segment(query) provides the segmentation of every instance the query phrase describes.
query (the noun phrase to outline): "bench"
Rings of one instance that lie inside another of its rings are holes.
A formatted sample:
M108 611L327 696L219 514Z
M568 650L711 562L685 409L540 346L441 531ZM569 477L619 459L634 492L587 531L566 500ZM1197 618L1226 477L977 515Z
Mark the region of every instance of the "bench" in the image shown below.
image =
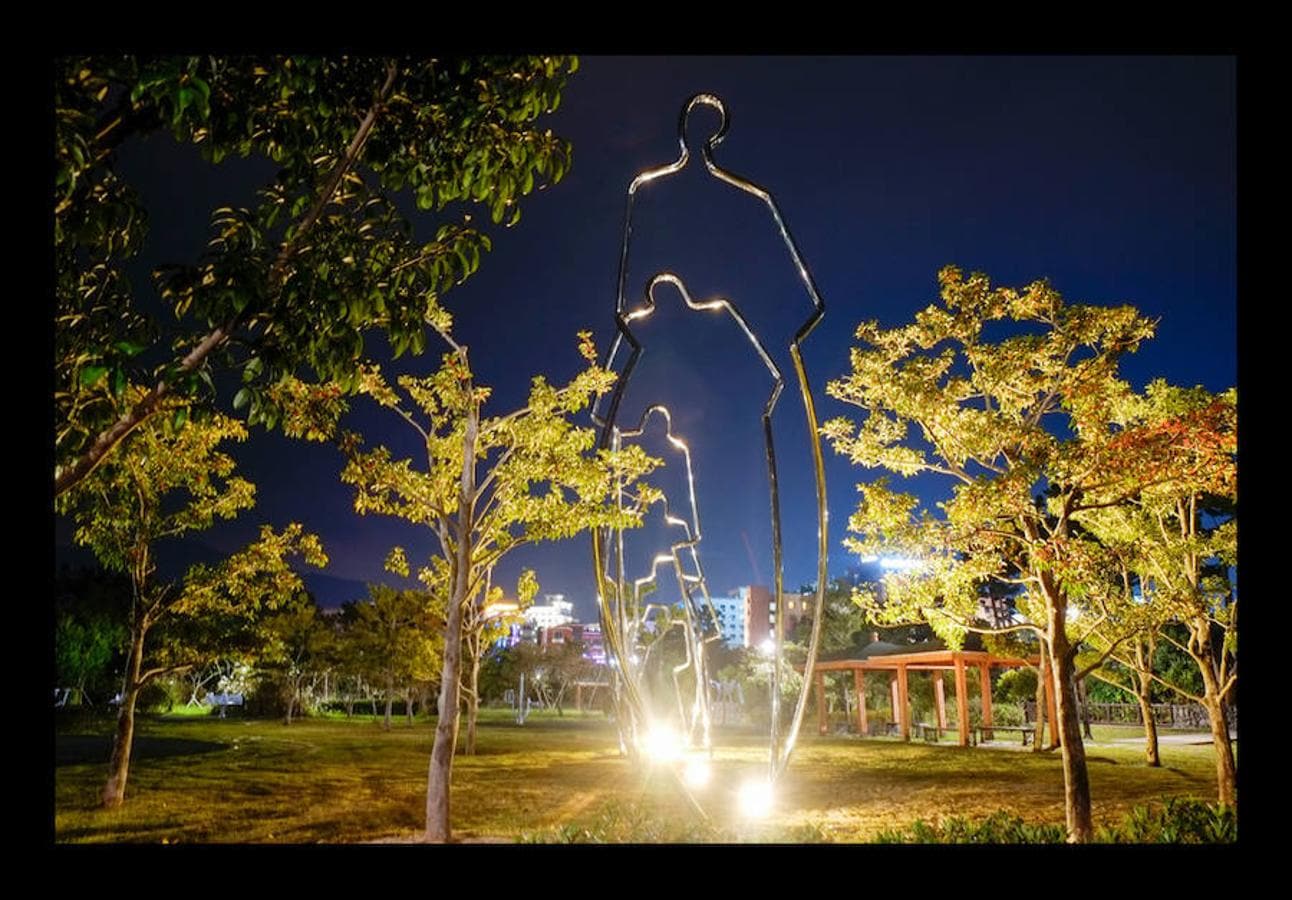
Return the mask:
M936 743L940 741L942 729L938 724L915 723L914 726L919 737L928 742Z
M973 726L974 744L992 740L996 731L1019 733L1022 739L1022 743L1025 747L1035 736L1035 726L982 725Z
M230 706L240 706L244 705L244 699L242 694L227 693L225 694L208 694L204 700L210 705L219 707L219 718L225 718L226 708Z

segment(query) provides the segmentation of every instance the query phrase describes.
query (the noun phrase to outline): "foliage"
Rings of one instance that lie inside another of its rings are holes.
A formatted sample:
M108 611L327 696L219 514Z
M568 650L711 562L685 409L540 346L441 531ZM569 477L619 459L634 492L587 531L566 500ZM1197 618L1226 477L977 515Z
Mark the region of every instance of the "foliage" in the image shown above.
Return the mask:
M1072 594L1092 593L1102 561L1098 544L1075 533L1070 523L1083 510L1114 503L1144 487L1143 454L1129 452L1109 429L1112 408L1128 391L1115 377L1118 357L1152 335L1154 325L1130 307L1104 308L1066 304L1045 281L1021 289L991 288L986 277L948 267L939 274L943 305L928 307L908 326L883 331L876 322L863 323L856 332L864 347L852 351L852 373L827 385L827 393L868 413L859 427L843 417L832 420L822 429L837 451L866 468L882 468L906 476L929 472L954 479L953 499L941 505L942 516L915 512L916 498L890 490L886 478L858 487L863 499L850 521L849 549L864 556L894 553L923 562L922 569L886 575L884 603L873 590L859 589L856 597L882 622L898 623L922 616L954 647L978 618L980 586L993 579L1025 588L1016 603L1026 620L1045 632L1048 611L1066 608ZM1023 331L992 344L984 339L988 324L1010 322ZM1066 420L1074 436L1065 439L1052 432L1056 415ZM918 426L922 443L908 435Z
M1106 843L1231 843L1237 841L1237 816L1234 807L1183 797L1167 797L1159 808L1151 805L1136 807L1125 816L1120 827L1101 829L1097 840Z
M1119 506L1091 511L1082 517L1082 524L1116 552L1126 585L1121 593L1121 615L1141 619L1145 630L1158 638L1151 671L1142 673L1187 699L1202 700L1204 695L1224 698L1237 681L1237 598L1228 574L1237 563L1236 480L1237 415L1235 391L1214 395L1201 388L1183 389L1155 380L1142 395L1133 397L1124 414L1126 435L1161 444L1155 455L1159 470L1169 475ZM1109 651L1126 668L1139 669L1136 660L1112 644L1117 636L1095 632L1091 642ZM1220 636L1213 651L1212 632Z
M1167 797L1159 807L1152 804L1137 806L1125 815L1120 825L1100 827L1095 838L1098 843L1151 843L1196 844L1231 843L1237 841L1237 817L1234 808L1185 797ZM1021 844L1062 843L1066 837L1061 825L1031 824L1006 811L998 811L978 820L952 816L935 823L917 820L907 827L881 831L875 838L877 843L956 844L960 843Z
M876 838L876 843L959 844L1035 844L1064 842L1066 835L1061 825L1031 824L1008 812L999 811L977 822L953 815L935 823L917 820L907 828L882 831Z
M73 517L76 543L89 547L104 567L129 575L133 592L129 616L130 642L118 721L119 729L103 801L111 807L122 803L133 738L134 708L140 693L152 680L241 651L252 652L259 642L253 623L262 610L276 608L303 588L299 577L288 564L292 556L322 567L327 561L318 538L293 522L280 532L264 524L258 540L214 565L194 564L178 582L155 584L157 543L211 527L216 519L228 519L254 504L254 485L234 475L234 460L219 448L226 440L246 437L243 425L219 414L199 420L154 419L140 426L132 440L80 483L55 500L59 510ZM143 390L132 386L128 391L136 397Z
M75 704L101 703L112 697L120 688L121 663L128 637L127 623L131 600L131 588L129 578L99 569L85 568L60 572L55 581L54 606L54 673L57 685L76 688L79 696L69 702Z
M858 326L849 374L828 384L827 393L866 412L859 426L840 416L821 429L837 450L857 464L906 476L928 473L950 478L952 499L939 504L940 515L917 509L917 497L891 489L887 477L857 487L862 496L844 545L861 556L894 554L918 561L917 567L885 576L883 593L862 586L855 597L881 624L926 620L951 647L960 647L969 629L983 630L981 594L997 581L1022 620L1005 628L1034 630L1047 644L1057 686L1068 823L1075 841L1092 838L1089 784L1071 684L1075 651L1092 627L1103 624L1118 585L1109 576L1110 550L1081 527L1082 515L1122 504L1146 490L1180 477L1164 460L1172 441L1165 433L1123 430L1125 412L1133 403L1129 386L1116 378L1119 359L1153 334L1156 325L1130 306L1108 308L1068 304L1042 280L1019 290L991 286L987 277L946 267L939 274L942 302L918 313L913 324L886 330L873 321ZM1084 611L1087 623L1068 626L1075 613ZM1007 335L994 342L987 337L1004 326Z
M258 668L260 674L277 695L277 703L270 707L283 712L289 722L294 709L305 712L302 694L304 679L327 664L332 646L332 631L320 614L314 599L305 592L298 592L291 600L265 618L260 626L263 643ZM266 705L261 697L261 708Z
M356 512L392 516L430 529L439 548L416 573L429 590L447 597L444 661L439 706L445 714L439 721L428 783L428 839L448 840L448 790L461 692L463 624L482 620L471 611L490 582L493 567L508 553L524 544L569 538L591 527L631 527L640 523L640 509L656 499L658 492L638 480L659 464L636 446L620 451L595 450L593 429L574 427L569 418L611 387L615 374L598 366L589 332L580 333L579 351L589 366L563 387L552 386L543 376L534 377L526 405L498 417L481 416L491 390L475 385L466 350L445 331L439 332L452 349L436 372L425 378L403 376L391 387L375 366L364 369L358 389L401 418L418 434L426 451L425 461L395 460L387 447L364 448L361 436L343 432L338 440L347 460L341 480L356 487ZM386 562L391 570L407 576L410 570L405 550L396 547ZM327 420L310 426L324 432L335 430L335 422ZM626 506L616 502L622 487L630 498Z
M404 692L411 684L438 680L443 646L443 593L437 596L416 590L401 590L382 584L369 584L369 600L354 605L355 619L343 638L352 644L350 651L364 657L369 673L385 688L388 709L396 692Z
M824 613L819 650L826 652L861 646L866 642L869 619L865 611L852 601L852 584L845 579L837 577L828 584L824 599ZM812 625L812 616L805 615L799 621L789 638L793 642L805 645L809 642ZM815 587L809 585L800 590L800 594L815 594Z
M1036 695L1038 678L1036 670L1031 668L1011 668L1001 673L994 686L994 699L1004 703L1033 701Z
M560 180L570 166L570 145L535 121L557 107L566 78L578 61L561 57L396 58L279 56L75 57L57 60L55 79L54 251L56 276L55 389L57 494L83 477L139 422L159 412L168 395L191 401L214 392L213 368L241 370L243 385L233 405L247 408L249 420L273 427L285 414L271 387L290 374L353 388L367 330L380 329L397 354L423 352L425 322L448 323L440 297L475 271L491 240L464 215L460 222L442 218L433 240L418 243L395 198L408 190L419 209L444 212L449 203L485 204L494 223L516 223L521 197ZM161 267L154 275L159 293L174 315L175 329L165 329L138 306L126 269L147 238L147 210L118 172L118 150L128 142L160 131L194 147L212 164L233 156L268 158L275 173L248 207L219 207L211 213L212 239L198 261ZM123 406L124 389L130 380L145 380L158 388Z

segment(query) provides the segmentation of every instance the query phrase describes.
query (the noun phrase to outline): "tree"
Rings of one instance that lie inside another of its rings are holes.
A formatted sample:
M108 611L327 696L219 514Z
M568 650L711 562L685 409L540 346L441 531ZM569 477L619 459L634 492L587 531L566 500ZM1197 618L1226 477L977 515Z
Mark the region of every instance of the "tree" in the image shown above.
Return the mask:
M123 575L92 568L61 571L55 583L55 627L54 634L55 672L58 684L76 688L79 703L90 704L94 695L105 700L117 689L111 686L113 666L119 667L128 638L126 626L131 599L130 580Z
M400 377L397 390L386 383L375 366L364 373L359 389L396 414L419 435L427 451L423 469L410 459L396 461L384 446L365 450L358 435L344 434L340 443L348 458L341 480L356 487L356 512L394 516L431 529L440 548L418 575L432 592L444 585L447 609L438 721L428 777L426 840L449 841L451 767L457 740L461 694L463 621L493 566L512 550L530 543L569 538L590 527L630 527L640 522L640 509L657 495L651 488L634 482L658 464L636 446L620 451L595 451L593 430L574 427L568 418L612 385L614 374L596 365L596 352L587 333L580 334L580 350L589 367L563 387L553 387L541 375L533 379L527 404L507 414L487 419L480 414L491 391L475 384L466 349L441 330L451 349L436 372L427 378ZM292 434L327 433L328 427L294 420L287 425ZM625 506L612 501L617 484L627 484L639 502ZM387 564L405 577L410 570L403 550L396 547Z
M475 755L479 705L481 697L480 674L483 658L493 644L508 633L511 625L524 621L518 613L531 603L539 588L533 570L527 569L522 572L517 585L517 600L514 611L508 610L501 586L492 586L492 570L486 571L485 587L469 605L464 613L462 626L463 646L466 662L463 672L462 691L466 699L467 723L465 744L463 751L465 755Z
M115 742L103 801L109 808L123 803L133 741L135 705L141 690L153 679L201 664L229 647L232 638L248 635L251 618L261 609L275 607L301 589L300 577L288 566L288 558L296 555L317 566L327 562L318 539L293 523L278 533L264 525L257 541L215 565L194 564L179 582L158 584L155 580L157 542L210 527L217 518L228 519L254 504L254 485L233 475L234 459L217 449L226 439L242 440L247 432L242 424L218 414L201 421L176 422L158 417L142 426L127 446L58 500L59 510L74 517L76 543L90 547L104 567L129 574L132 589L128 654ZM131 387L126 402L137 402L144 389Z
M1203 706L1208 713L1216 755L1219 802L1232 806L1236 801L1236 766L1230 741L1226 706L1237 684L1237 598L1229 574L1237 562L1236 482L1237 412L1235 390L1214 395L1200 387L1186 390L1155 380L1142 395L1127 400L1119 448L1140 459L1150 447L1158 477L1127 502L1116 507L1089 511L1082 522L1104 540L1124 548L1126 599L1134 614L1147 622L1144 634L1172 645L1192 659L1203 690L1192 689L1183 679L1166 675L1151 664L1152 654L1139 644L1115 657L1137 678L1142 703L1147 700L1150 679ZM1171 623L1183 626L1187 636L1180 641Z
M366 330L381 329L396 353L424 351L426 320L446 320L441 295L475 271L491 240L469 222L444 222L429 243L417 243L394 197L408 189L419 209L441 211L451 202L484 202L494 223L517 221L520 197L560 180L570 165L570 146L534 120L555 109L574 58L485 56L425 59L305 56L140 58L64 57L55 66L55 493L59 496L85 478L129 433L179 398L192 402L214 393L213 370L241 371L242 384L233 406L247 409L249 422L274 427L284 414L270 386L294 373L349 390L355 386ZM148 214L117 170L117 151L127 142L162 130L215 164L233 155L272 159L277 171L251 206L213 210L211 242L196 263L164 266L154 274L160 294L175 316L175 331L167 332L138 305L125 268L145 241ZM120 401L131 379L152 385L122 408Z
M375 673L384 685L385 699L384 730L390 730L392 706L397 687L404 693L406 702L409 698L409 686L416 682L433 680L438 672L438 659L443 649L443 603L427 592L414 590L399 590L383 584L370 584L369 600L356 605L357 619L347 638L359 643L365 657L375 661Z
M305 712L304 695L304 681L328 662L333 636L331 630L319 614L316 602L306 592L301 592L288 603L267 617L262 627L266 645L261 660L261 669L274 675L283 706L284 725L291 725L294 711Z
M917 498L891 490L885 478L858 488L863 497L850 523L849 549L864 555L895 551L923 562L920 570L889 574L882 606L872 591L859 590L858 598L881 622L923 618L954 647L969 629L992 632L979 622L981 584L995 579L1022 588L1016 603L1026 621L1002 630L1032 629L1044 640L1057 690L1058 725L1063 761L1066 817L1070 840L1084 843L1093 837L1088 779L1073 687L1074 657L1081 638L1070 634L1069 611L1103 577L1099 544L1072 527L1082 512L1124 502L1157 476L1144 463L1149 448L1119 448L1111 410L1127 391L1115 377L1119 358L1153 335L1154 324L1129 306L1110 308L1068 304L1043 280L1020 290L992 288L986 276L947 267L939 273L942 303L929 306L909 325L885 331L875 321L859 325L850 374L829 384L826 392L867 412L859 427L843 417L827 423L822 432L856 464L909 476L927 472L951 479L953 496L936 515L926 510L916 515ZM993 343L984 338L985 328L1007 322L1013 333ZM919 428L921 441L907 436L912 424Z

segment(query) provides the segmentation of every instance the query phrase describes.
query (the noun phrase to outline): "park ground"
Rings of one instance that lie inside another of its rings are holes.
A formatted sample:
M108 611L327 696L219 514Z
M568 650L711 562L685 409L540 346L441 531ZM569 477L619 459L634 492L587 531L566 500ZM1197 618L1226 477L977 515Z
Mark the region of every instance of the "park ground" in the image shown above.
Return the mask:
M1058 751L1034 754L1006 741L978 748L837 736L803 734L784 778L771 817L756 825L740 819L735 798L740 783L766 770L765 738L748 729L716 732L712 782L696 796L720 832L686 831L701 822L671 778L653 769L634 769L619 756L613 726L599 714L533 714L522 728L506 710L485 710L476 755L455 760L451 816L456 840L555 840L559 829L607 820L608 811L628 809L679 825L672 837L719 832L726 840L860 842L918 819L937 821L950 816L980 817L1002 809L1033 823L1063 823L1063 782ZM57 842L223 842L282 843L401 841L414 838L423 826L427 766L433 737L433 720L399 721L387 733L370 717L306 719L292 723L182 716L141 717L125 807L109 812L96 806L106 771L112 722L71 718L58 723L56 737L54 825ZM1215 801L1214 756L1205 738L1164 735L1161 768L1145 767L1140 729L1097 725L1087 750L1096 825L1114 825L1134 807L1178 796Z

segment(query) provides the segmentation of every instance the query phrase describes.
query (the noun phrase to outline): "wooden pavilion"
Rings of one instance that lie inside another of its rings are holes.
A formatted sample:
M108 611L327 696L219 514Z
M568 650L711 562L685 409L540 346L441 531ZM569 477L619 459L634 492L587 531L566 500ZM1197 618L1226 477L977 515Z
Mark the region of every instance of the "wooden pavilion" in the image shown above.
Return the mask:
M947 729L944 672L953 671L959 746L969 746L970 730L968 707L968 667L977 668L982 700L982 726L993 725L990 668L1038 667L1039 657L1027 659L1010 656L1000 656L980 650L917 649L875 640L852 658L818 661L814 670L820 734L828 733L827 710L825 699L825 676L832 673L852 672L857 698L857 725L862 736L869 733L864 689L866 672L887 672L889 677L892 720L898 724L902 738L909 741L911 734L910 708L908 692L908 673L912 671L933 671L937 724L938 728ZM1053 674L1045 667L1045 694L1049 722L1057 721Z

